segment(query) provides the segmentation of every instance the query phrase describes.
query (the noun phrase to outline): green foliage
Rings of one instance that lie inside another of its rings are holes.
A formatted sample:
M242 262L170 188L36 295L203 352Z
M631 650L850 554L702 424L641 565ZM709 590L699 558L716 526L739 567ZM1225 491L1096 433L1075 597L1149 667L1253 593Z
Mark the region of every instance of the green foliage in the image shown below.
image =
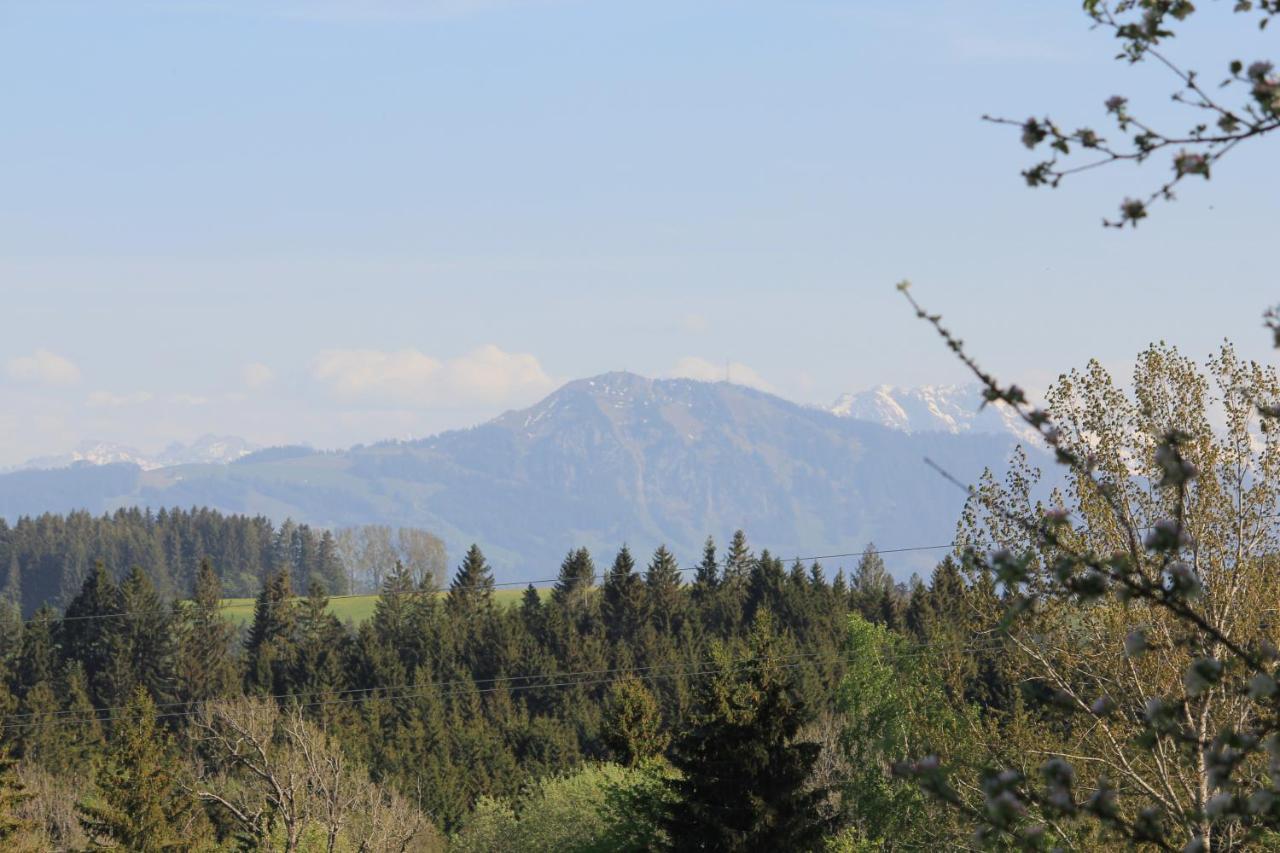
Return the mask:
M482 797L460 831L451 838L450 850L462 853L485 853L501 849L551 853L624 853L653 849L662 838L656 825L625 805L635 799L647 801L662 771L651 769L628 769L609 764L587 766L573 775L549 777L538 781L513 800Z
M797 690L797 679L785 662L787 648L774 631L769 614L762 611L756 617L742 663L721 646L713 652L718 669L704 688L695 724L674 742L672 762L681 775L669 784L676 801L666 811L664 823L674 850L804 850L816 848L828 824L819 807L825 793L807 785L819 752L818 745L798 740L799 729L813 717Z
M98 775L98 796L80 805L85 830L99 847L122 847L140 853L196 849L200 844L200 836L191 832L195 801L181 789L176 779L169 736L156 726L155 705L140 685L134 691L127 706L116 722L108 751Z
M663 725L660 708L656 699L640 680L633 675L626 675L615 681L610 687L605 702L605 737L608 744L626 765L633 767L661 755L670 741L670 736Z

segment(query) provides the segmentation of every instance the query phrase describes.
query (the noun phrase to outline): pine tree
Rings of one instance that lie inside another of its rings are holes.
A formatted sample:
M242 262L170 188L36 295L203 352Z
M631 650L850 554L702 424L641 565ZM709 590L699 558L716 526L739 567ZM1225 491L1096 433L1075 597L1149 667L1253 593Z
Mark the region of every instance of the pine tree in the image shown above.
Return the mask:
M209 559L203 559L197 571L192 602L180 610L176 626L178 633L178 662L177 666L178 692L182 701L195 702L230 695L237 679L237 664L232 656L231 645L234 629L221 612L221 583Z
M783 647L773 631L770 616L764 611L754 620L747 662L737 665L723 646L717 645L714 656L720 669L705 688L697 721L674 743L671 760L681 775L667 783L674 799L663 819L674 850L756 851L761 850L810 850L818 846L827 825L819 807L826 793L810 785L810 776L820 751L817 744L798 741L798 733L813 715L798 694L793 674L784 661Z
M105 762L98 775L99 798L80 804L81 820L87 833L102 846L115 846L138 852L191 850L199 840L190 836L190 819L197 805L181 788L173 774L174 759L167 734L157 726L154 704L143 687L135 689L123 714L117 721Z

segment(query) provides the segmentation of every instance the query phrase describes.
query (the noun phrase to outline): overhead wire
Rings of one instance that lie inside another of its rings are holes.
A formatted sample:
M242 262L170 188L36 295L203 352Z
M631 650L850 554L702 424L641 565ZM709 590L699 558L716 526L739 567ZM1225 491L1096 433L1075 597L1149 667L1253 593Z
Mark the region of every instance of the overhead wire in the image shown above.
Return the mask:
M687 675L696 677L762 661L791 661L783 669L797 668L816 658L823 658L826 652L799 652L776 656L756 656L732 659L723 665L714 660L637 667L633 666L524 675L500 676L479 680L461 679L420 682L364 688L250 695L245 698L285 700L329 695L336 698L293 703L292 707L311 708L378 700L397 701L422 697L442 687L455 688L438 695L444 700L470 691L483 695L505 690L512 693L532 690L595 686L613 681L615 676L632 675L643 681ZM129 706L105 706L55 712L43 720L32 719L40 715L32 711L0 716L0 731L29 728L47 723L58 725L76 725L130 718L115 715L129 710ZM992 638L986 642L956 646L945 643L918 643L905 650L878 652L876 658L884 663L921 657L940 647L967 654L998 649L1003 640ZM210 703L236 697L213 698L156 704L157 709L184 708L155 714L155 720L191 716ZM836 654L816 662L849 663L858 658ZM560 679L546 683L527 683L536 679Z

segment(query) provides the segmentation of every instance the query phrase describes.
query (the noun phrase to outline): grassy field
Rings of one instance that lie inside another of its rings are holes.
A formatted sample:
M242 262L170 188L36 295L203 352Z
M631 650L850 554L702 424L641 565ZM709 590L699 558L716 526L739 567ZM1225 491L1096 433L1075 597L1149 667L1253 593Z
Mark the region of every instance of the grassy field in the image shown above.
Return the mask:
M372 616L378 598L377 594L345 596L331 598L328 610L344 622L361 623ZM221 609L225 617L238 624L246 624L252 620L255 602L254 598L232 598L223 600ZM494 596L497 603L508 606L518 604L524 592L522 588L503 588L495 591ZM550 589L539 590L544 598L549 595ZM443 596L442 592L437 595Z

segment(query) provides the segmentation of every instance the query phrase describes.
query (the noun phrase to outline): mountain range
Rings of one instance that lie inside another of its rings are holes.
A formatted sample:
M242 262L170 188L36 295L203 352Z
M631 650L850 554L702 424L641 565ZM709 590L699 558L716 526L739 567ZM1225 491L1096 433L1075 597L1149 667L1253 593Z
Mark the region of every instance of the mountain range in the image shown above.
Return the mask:
M174 442L158 453L148 454L126 445L101 440L86 440L78 444L74 450L68 453L33 458L19 466L15 470L64 468L79 464L102 465L121 463L133 464L144 470L191 464L226 464L234 461L260 448L242 438L230 436L218 436L207 434L188 444Z
M443 537L454 559L471 541L481 544L502 581L552 577L568 548L586 544L603 564L624 541L640 554L666 542L687 565L696 561L708 533L723 542L736 527L745 529L754 544L788 557L852 553L872 541L886 549L949 543L965 495L923 464L928 457L964 481L974 481L985 467L1002 468L1020 435L997 416L975 416L977 391L960 388L913 392L885 387L841 398L831 410L802 406L748 387L683 379L649 379L624 372L570 382L529 409L509 412L483 424L411 442L390 442L326 452L300 447L255 450L239 440L209 438L168 456L91 459L87 450L72 467L31 467L0 476L0 517L79 509L101 512L124 506L204 506L334 527L374 522L427 528ZM887 559L896 575L927 569L945 550L914 551ZM857 558L827 558L827 565L852 565Z

